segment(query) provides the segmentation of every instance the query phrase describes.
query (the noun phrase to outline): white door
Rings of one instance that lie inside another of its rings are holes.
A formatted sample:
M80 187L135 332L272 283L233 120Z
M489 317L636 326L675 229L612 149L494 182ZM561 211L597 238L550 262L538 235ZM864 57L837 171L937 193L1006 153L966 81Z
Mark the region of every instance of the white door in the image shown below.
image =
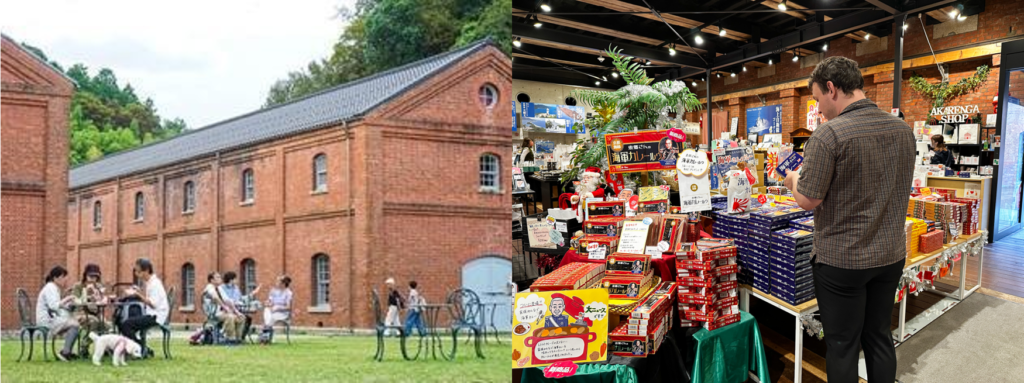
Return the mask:
M511 279L512 265L510 260L496 256L486 256L468 262L463 266L462 273L463 288L471 289L480 297L481 303L485 304L488 328L490 328L492 311L496 307L487 304L494 303L498 304L493 315L493 324L501 331L511 331L511 314L512 298L508 290L508 283Z

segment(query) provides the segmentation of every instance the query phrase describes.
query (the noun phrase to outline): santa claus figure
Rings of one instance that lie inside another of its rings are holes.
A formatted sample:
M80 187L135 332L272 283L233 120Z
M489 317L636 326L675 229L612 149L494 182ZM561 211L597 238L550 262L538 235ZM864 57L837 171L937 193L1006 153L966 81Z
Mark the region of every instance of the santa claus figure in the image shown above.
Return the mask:
M587 198L603 198L605 195L605 190L601 186L602 178L602 170L596 167L588 167L580 176L580 182L576 189L576 193L563 193L559 198L559 204L561 209L566 209L571 208L576 212L577 220L582 223L584 220L584 211L582 207Z

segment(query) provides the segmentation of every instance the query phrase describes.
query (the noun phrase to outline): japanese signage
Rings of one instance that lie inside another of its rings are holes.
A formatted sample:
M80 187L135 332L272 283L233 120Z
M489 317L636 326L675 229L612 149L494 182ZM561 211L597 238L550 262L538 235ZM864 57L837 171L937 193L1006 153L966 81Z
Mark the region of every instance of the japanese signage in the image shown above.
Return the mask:
M970 117L971 115L980 113L978 105L969 105L967 106L951 106L943 108L933 108L930 115L938 117L940 123L959 123L970 122Z
M681 153L677 163L677 169L682 175L695 176L700 176L706 173L710 165L706 152L702 151L698 152L691 149L686 149Z
M607 360L608 306L608 290L596 289L543 292L524 292L516 294L512 331L512 368L523 368L549 365L560 362L573 362L580 363Z
M781 123L782 105L773 105L747 109L747 133L760 135L769 134L776 134L781 133Z
M817 128L818 124L818 117L819 113L818 104L814 99L810 99L807 104L806 125L808 130L813 131Z
M711 179L713 172L708 172L709 166L707 159L707 153L702 151L695 152L688 150L683 153L678 166L679 176L680 208L681 213L711 210L711 200L710 196L711 186Z
M587 132L583 122L585 118L585 109L581 106L573 106L537 103L521 103L522 124L525 131L534 131L554 133L582 134Z
M718 174L726 174L732 167L737 165L740 162L745 162L749 168L756 168L756 159L753 154L753 150L749 147L743 148L731 148L726 150L724 155L717 155L715 159L718 170Z
M636 133L618 133L605 135L606 150L610 173L623 173L647 171L673 170L676 166L676 161L681 147L667 136L665 130L657 131L643 131Z
M784 177L786 176L789 171L793 171L798 170L801 166L803 161L803 157L799 154L794 152L785 159L781 161L777 168L778 173Z

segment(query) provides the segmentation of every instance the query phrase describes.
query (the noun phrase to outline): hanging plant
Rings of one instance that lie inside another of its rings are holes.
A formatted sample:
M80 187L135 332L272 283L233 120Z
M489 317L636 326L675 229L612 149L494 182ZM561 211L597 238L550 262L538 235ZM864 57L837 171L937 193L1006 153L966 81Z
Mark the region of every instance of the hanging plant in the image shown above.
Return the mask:
M938 108L942 108L946 102L967 93L975 90L986 81L991 69L986 64L978 67L974 74L957 82L956 84L950 85L948 81L943 81L938 84L929 83L925 78L915 73L911 77L909 81L911 88L923 96L932 100L932 106L929 110L926 120L931 122L932 116L932 111Z

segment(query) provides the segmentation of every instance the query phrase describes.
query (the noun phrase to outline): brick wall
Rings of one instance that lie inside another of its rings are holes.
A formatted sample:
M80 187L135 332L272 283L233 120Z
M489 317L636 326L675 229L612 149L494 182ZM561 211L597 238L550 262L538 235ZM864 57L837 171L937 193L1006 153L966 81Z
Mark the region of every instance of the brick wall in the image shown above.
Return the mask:
M510 60L495 49L487 49L466 59L366 116L362 121L335 126L130 177L72 191L72 196L84 207L72 209L83 217L81 225L70 225L84 234L70 237L69 263L77 271L87 262L99 263L107 280L131 281L132 261L141 256L150 256L166 287L182 290L182 266L190 262L195 268L195 290L200 293L211 270L240 272L241 261L252 258L256 263L257 281L268 291L277 275L286 274L293 278L295 318L298 325L351 328L370 328L373 319L368 310L370 289L384 290L383 280L393 276L402 287L411 279L420 280L428 302L442 302L448 289L461 286L461 267L473 259L490 255L511 258L509 244L511 212L507 210L511 188L504 184L499 194L479 191L479 156L488 153L497 155L504 166L512 138L507 108L485 109L476 98L479 87L488 83L500 90L497 105L507 105L512 97ZM330 310L313 309L313 257L319 254L330 256ZM328 160L328 189L322 193L313 191L313 157L323 152ZM117 201L119 193L121 202L103 202L105 218L119 216L119 223L105 222L103 231L96 233L91 228L91 200ZM253 204L241 203L241 174L246 168L254 171L256 189ZM182 187L187 180L197 185L195 212L182 214ZM147 211L144 221L133 223L134 194L140 190L146 195ZM172 321L195 323L203 318L194 310L174 310Z

